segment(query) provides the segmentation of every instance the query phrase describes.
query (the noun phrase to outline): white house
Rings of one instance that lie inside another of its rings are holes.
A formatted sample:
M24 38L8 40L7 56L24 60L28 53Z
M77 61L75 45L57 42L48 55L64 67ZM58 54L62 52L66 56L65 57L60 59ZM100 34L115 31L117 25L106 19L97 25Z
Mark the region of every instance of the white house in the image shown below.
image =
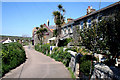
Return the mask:
M3 42L3 44L6 43L11 43L12 42L9 38Z

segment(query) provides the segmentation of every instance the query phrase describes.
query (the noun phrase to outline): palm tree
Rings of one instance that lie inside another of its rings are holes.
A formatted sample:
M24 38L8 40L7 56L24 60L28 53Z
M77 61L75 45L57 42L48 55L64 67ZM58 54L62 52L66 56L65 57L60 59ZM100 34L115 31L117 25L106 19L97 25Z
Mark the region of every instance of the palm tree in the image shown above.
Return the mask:
M40 42L41 45L43 41L43 38L45 34L47 31L47 29L42 27L44 26L42 25L40 25L40 27L36 33L38 38Z
M58 6L59 11L53 11L54 21L56 25L57 32L56 45L57 47L58 45L61 33L61 27L64 22L64 19L65 9L63 9L63 7L60 3ZM62 12L61 13L61 11L62 11ZM62 15L62 13L63 13L63 14Z

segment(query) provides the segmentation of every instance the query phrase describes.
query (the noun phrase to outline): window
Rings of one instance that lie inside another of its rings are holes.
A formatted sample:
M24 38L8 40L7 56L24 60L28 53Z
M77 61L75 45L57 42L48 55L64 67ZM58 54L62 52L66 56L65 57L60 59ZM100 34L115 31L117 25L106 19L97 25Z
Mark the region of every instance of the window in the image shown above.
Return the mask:
M81 24L77 25L79 26L79 29L81 29ZM81 22L80 21L80 23L81 23Z
M87 22L87 28L91 28L91 19L88 19Z
M101 15L97 17L97 20L98 22L102 20L102 15Z
M81 29L83 29L83 21L79 24L81 25Z

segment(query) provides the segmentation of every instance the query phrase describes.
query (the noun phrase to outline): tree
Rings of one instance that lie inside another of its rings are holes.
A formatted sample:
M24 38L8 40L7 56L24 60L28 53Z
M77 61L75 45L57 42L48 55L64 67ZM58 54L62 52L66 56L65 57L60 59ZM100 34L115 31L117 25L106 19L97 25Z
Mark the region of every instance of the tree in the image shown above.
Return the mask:
M58 6L59 11L53 11L54 21L56 25L57 32L56 45L57 47L58 45L61 33L61 27L64 22L64 17L65 9L63 9L63 7L60 3Z
M57 29L53 30L53 37L56 37L57 35Z
M110 53L114 58L119 52L120 54L120 27L119 29L120 21L120 12L118 11L116 11L114 15L115 16L109 17L103 17L105 18L101 20L103 21L98 22L98 24L94 23L96 24L94 25L89 28L85 28L79 32L81 37L82 43L80 43L88 49L92 51L97 53L109 55Z
M44 26L42 25L40 25L40 28L36 28L39 30L36 32L38 38L40 42L41 45L43 42L43 38L45 34L47 31L47 29L42 27Z
M106 43L112 56L115 57L120 51L120 27L119 29L120 21L120 17L119 19L120 15L120 11L119 13L115 13L117 14L113 17L108 18L104 18L106 19L104 20L100 23L100 29L103 29L103 31L104 29L103 34L106 38Z

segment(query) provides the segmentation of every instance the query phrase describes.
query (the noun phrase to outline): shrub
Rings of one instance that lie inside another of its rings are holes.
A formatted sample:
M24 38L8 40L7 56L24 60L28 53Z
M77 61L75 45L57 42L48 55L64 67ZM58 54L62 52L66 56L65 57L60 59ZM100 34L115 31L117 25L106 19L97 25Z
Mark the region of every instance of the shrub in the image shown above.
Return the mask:
M15 68L16 67L25 61L26 57L25 52L21 44L19 43L10 43L8 44L2 44L2 52L1 50L2 56L2 74L3 72L2 76L6 73L11 69Z
M63 40L60 40L58 44L59 47L63 46L67 46L68 43L71 42L72 39L71 38L67 38Z
M89 76L90 71L91 61L89 60L85 61L83 61L80 65L80 71L84 73L84 75Z
M93 56L89 55L83 55L85 56L81 57L80 62L80 70L83 74L84 72L84 75L88 76L90 72L91 63L91 59L92 60L96 59L91 57ZM92 72L94 69L94 67L92 63Z
M50 50L50 45L48 44L44 44L42 45L38 44L36 45L35 46L35 50L36 50L45 54L49 54Z
M63 63L64 64L66 65L64 66L69 66L69 64L71 57L70 53L66 51L63 51L63 47L55 47L53 50L51 55L49 55L57 61L59 61Z

